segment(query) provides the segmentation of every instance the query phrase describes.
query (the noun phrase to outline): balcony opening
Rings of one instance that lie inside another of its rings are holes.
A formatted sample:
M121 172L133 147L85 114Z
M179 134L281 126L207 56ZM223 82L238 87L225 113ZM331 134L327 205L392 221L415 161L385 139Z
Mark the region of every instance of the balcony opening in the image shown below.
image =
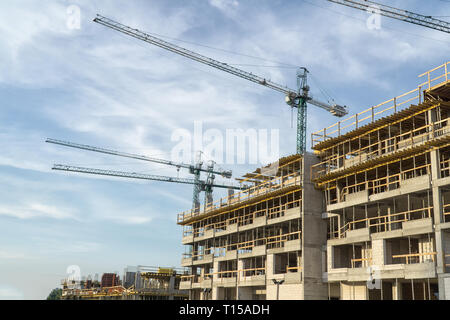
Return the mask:
M229 261L223 261L219 262L218 266L218 270L217 274L219 279L232 278L236 278L237 276L237 260L231 260Z
M401 300L438 300L438 284L433 281L432 283L429 279L421 279L417 280L406 281L401 283Z
M241 260L242 265L241 274L240 276L245 278L246 277L265 275L266 271L266 260L265 256L261 256L259 257L255 257Z
M236 288L231 288L233 287L227 288L219 287L218 289L217 287L218 293L218 300L236 300Z
M450 232L449 230L445 230L447 231L442 232L443 242L443 247L444 263L445 271L446 273L450 273Z
M379 288L369 289L368 290L368 300L393 300L393 283L391 282L378 280L378 284Z
M332 247L333 253L333 268L337 269L342 268L366 268L370 266L372 261L372 257L371 242L362 242L349 245L344 245L336 246Z
M386 240L386 254L385 256L386 264L412 264L434 262L436 261L436 256L434 238L431 234L426 235L422 235L391 239Z
M444 188L441 193L441 196L443 207L442 221L445 222L450 222L450 190Z
M299 272L301 269L301 254L300 250L295 252L283 253L274 255L274 274L284 274L288 273Z

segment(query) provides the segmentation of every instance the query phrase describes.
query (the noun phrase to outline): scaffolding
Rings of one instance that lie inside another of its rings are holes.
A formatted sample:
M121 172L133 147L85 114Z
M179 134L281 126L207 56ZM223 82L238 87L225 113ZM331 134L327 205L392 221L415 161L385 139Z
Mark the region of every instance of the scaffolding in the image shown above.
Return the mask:
M311 225L313 217L304 216L305 208L318 213L318 218L325 231L326 224L320 217L322 210L320 194L309 182L305 187L305 167L309 169L309 163L317 159L311 154L289 156L281 159L277 162L244 175L238 182L252 185L242 192L230 195L199 213L188 211L178 215L178 224L184 227L182 242L185 247L185 252L182 256L181 265L191 271L181 278L181 287L190 291L190 299L276 299L272 289L275 285L273 281L283 279L299 293L294 295L281 287L281 293L298 300L303 295L313 294L323 297L325 293L325 286L320 282L321 276L313 266L320 265L320 256L314 252L321 249L317 247L305 247L304 241L305 235L304 227ZM304 254L312 255L313 250L317 262L304 266L302 258ZM312 199L317 196L318 201L304 202L305 197ZM327 234L323 233L323 242L325 244ZM305 280L308 286L305 290ZM311 230L307 228L306 234Z
M447 253L450 249L450 135L450 99L449 62L418 76L426 80L413 90L368 109L312 134L313 148L319 159L318 163L311 166L311 178L317 188L322 190L325 200L328 237L327 246L327 276L330 288L334 288L333 295L342 299L378 299L382 298L413 299L420 297L426 299L435 299L437 291L450 299L450 292L446 293L442 286L438 289L438 273L450 272ZM365 288L364 280L372 270L376 270L384 285L375 290ZM408 280L412 271L416 280ZM417 290L423 284L424 291ZM442 232L436 232L437 225Z

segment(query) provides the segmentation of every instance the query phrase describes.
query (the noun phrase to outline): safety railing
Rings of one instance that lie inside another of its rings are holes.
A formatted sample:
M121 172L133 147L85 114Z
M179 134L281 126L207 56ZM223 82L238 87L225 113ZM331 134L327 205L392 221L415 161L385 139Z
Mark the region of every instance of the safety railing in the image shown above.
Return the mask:
M298 232L294 232L286 234L274 236L267 237L266 240L267 249L278 248L283 246L285 242L290 241L301 239L301 231L296 231Z
M435 262L435 257L437 254L437 252L425 252L423 253L417 253L407 254L393 255L392 258L395 259L405 259L405 264L415 264L431 260L433 262ZM431 257L431 259L425 258L426 257Z
M443 214L444 222L450 222L450 203L448 204L443 204Z
M431 218L432 214L433 207L432 206L428 207L392 214L374 217L360 219L353 221L348 222L337 230L330 231L329 233L330 239L345 238L347 231L351 231L359 229L368 228L374 233L387 231L400 229L403 222L427 218Z
M449 177L450 175L450 159L443 158L442 160L441 158L440 165L441 177Z
M339 227L338 230L332 229L331 228L328 232L328 238L329 240L333 239L337 239L341 237L340 234Z
M185 275L181 276L181 282L196 282L199 276L197 275Z
M215 275L217 276L218 282L223 282L228 279L229 280L234 280L238 282L244 282L252 279L248 279L254 276L265 275L266 273L266 267L260 267L258 268L250 268L237 270L233 270L216 272L211 273L210 275L214 276Z
M444 263L445 267L450 267L450 254L446 254L444 257Z
M403 181L422 176L431 174L431 164L426 164L420 166L403 171L399 173L390 175L376 179L353 184L349 186L343 187L341 193L340 198L340 202L346 201L347 197L352 194L368 190L368 195L379 194L384 192L393 190L398 189Z
M340 196L340 202L342 202L346 200L347 196L349 196L349 195L367 190L369 185L369 182L365 181L365 182L358 183L342 188L342 190Z
M264 238L260 238L251 240L223 245L207 248L202 251L194 251L191 253L183 253L183 259L191 258L194 260L202 260L205 255L214 255L214 257L221 257L225 256L227 252L236 251L237 249L240 253L251 252L254 247L266 245L268 249L283 247L284 243L288 241L299 240L301 239L301 231L296 231L289 233L280 235L270 236Z
M223 271L211 273L214 275L212 276L217 275L217 278L221 283L225 281L223 280L236 279L237 282L237 280L239 272L239 270L231 270L227 271Z
M352 268L355 268L368 267L372 265L372 258L354 258L356 259L351 259L351 264Z
M422 92L424 90L430 90L449 81L450 69L449 71L450 61L421 75L418 78L426 78L426 81L422 83L415 89L363 111L316 132L312 133L312 145L313 147L326 140L338 137L344 134L367 124L374 122L379 119L395 113L405 108L414 103L419 104L423 101Z
M193 234L193 230L189 225L190 229L187 229L183 230L183 237L185 237L192 236Z
M419 74L419 78L426 79L424 80L426 81L419 86L427 90L430 90L442 84L443 83L448 82L450 77L450 62L446 62L446 63L424 73L420 75Z
M266 268L264 267L261 267L257 268L250 268L239 270L239 277L238 275L239 281L246 280L245 278L250 277L264 275L266 274Z
M302 268L301 266L296 266L292 267L286 266L286 273L294 273L299 272L303 269Z
M181 281L184 282L197 283L201 283L201 281L213 279L215 275L219 282L222 282L228 279L232 280L236 280L238 282L244 282L249 280L253 277L266 275L267 271L267 267L262 267L248 268L236 270L228 270L208 273L203 276L199 275L187 275L181 276ZM301 266L293 266L291 267L287 265L284 273L296 273L301 272L302 268Z
M204 226L200 227L193 228L193 233L194 237L200 237L205 235L205 231L213 229L218 232L226 231L228 226L238 224L239 226L243 226L251 224L256 218L265 216L269 219L276 218L277 216L284 215L284 212L289 209L300 207L301 203L300 194L295 195L300 191L293 191L280 196L264 200L263 202L276 199L276 200L280 201L280 204L272 206L253 211L253 212L227 219L223 221L216 222L212 222ZM285 197L297 199L283 202L283 198L287 198ZM236 210L243 209L240 208Z
M336 170L349 168L359 163L385 155L394 153L398 151L424 143L433 139L445 136L450 134L450 118L446 118L446 119L422 126L405 133L380 141L376 142L357 150L355 150L344 155L334 155L327 158L322 162L312 166L311 169L313 179L317 179L324 175L332 172Z
M263 195L267 194L276 190L287 187L302 184L301 171L280 176L274 177L271 179L239 192L217 200L207 207L199 210L189 210L182 213L178 214L177 218L178 224L186 220L212 211L220 208L241 202ZM299 162L301 160L297 159L280 167L280 169L288 166L295 162Z

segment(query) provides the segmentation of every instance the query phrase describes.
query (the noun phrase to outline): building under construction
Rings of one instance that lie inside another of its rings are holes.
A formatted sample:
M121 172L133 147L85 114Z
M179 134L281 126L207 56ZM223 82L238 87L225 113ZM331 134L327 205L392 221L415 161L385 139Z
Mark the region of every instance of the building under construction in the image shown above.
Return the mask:
M182 276L180 288L189 290L190 299L274 299L417 300L450 299L450 99L449 62L421 75L425 82L409 92L339 122L312 135L313 154L296 155L280 159L277 163L244 176L241 181L252 186L206 206L201 211L193 210L178 215L178 224L183 226L182 244L187 248L181 265L190 269L190 275Z
M126 269L123 282L119 282L117 274L107 273L103 274L101 283L89 280L85 281L77 281L69 279L64 279L61 283L63 288L62 295L62 300L184 300L188 298L188 292L184 290L180 290L180 282L183 271L177 270L173 268L166 268L139 266L134 270Z
M314 188L310 181L309 168L318 161L314 155L308 154L302 156L298 155L282 158L276 163L246 175L241 181L246 184L252 183L252 187L211 204L199 212L191 211L178 215L178 223L184 226L183 243L188 249L182 260L182 266L191 268L191 275L182 277L180 288L190 289L190 299L223 299L227 300L240 299L254 300L265 299L277 299L277 293L280 299L323 299L327 297L327 287L322 281L322 264L326 242L326 221L321 218L323 210L322 193ZM277 285L280 281L284 281L282 286Z

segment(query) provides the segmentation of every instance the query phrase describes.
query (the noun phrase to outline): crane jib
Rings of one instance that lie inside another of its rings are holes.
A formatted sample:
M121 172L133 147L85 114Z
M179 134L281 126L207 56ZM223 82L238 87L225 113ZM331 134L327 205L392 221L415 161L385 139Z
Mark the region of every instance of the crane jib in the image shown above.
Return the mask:
M282 85L273 82L264 78L243 70L233 67L227 64L202 55L168 42L156 37L125 25L111 19L98 15L93 21L120 32L143 41L154 45L175 53L190 59L210 66L223 71L272 89L282 93L289 97L299 98L297 90L294 90ZM345 107L337 108L334 106L324 103L314 104L314 102L309 102L312 104L328 111L334 115L340 117L349 114ZM297 105L293 105L291 106L298 107Z
M450 33L450 22L445 21L434 18L431 16L427 16L420 14L397 8L372 1L360 0L328 0L328 1L349 7L373 13L377 13L384 16L406 22L441 31L446 33Z
M326 110L335 116L342 117L348 113L347 108L336 105L332 105L314 100L308 95L309 89L307 85L307 76L308 70L305 68L299 68L297 75L298 90L293 90L256 75L210 58L168 42L156 37L125 25L97 14L94 22L98 23L127 35L193 60L234 75L285 94L287 104L298 109L297 130L297 154L303 154L306 150L306 127L307 123L306 118L306 102Z
M202 189L205 189L206 183L205 181L186 178L179 178L163 176L138 173L99 169L79 167L59 164L55 164L52 169L62 171L82 173L88 174L108 176L127 178L158 181L179 183L186 184L200 185ZM239 190L243 189L243 187L221 184L212 184L211 187L231 189Z
M180 163L176 163L172 161L161 159L154 158L142 155L132 154L113 150L102 148L70 142L53 139L47 139L46 142L58 145L90 151L100 153L123 157L152 162L172 166L179 168L184 168L192 170L190 171L197 170L204 172L209 172L220 175L227 178L231 178L233 172L229 171L221 171L209 170L201 168L196 168L192 165Z
M295 92L295 90L290 89L285 86L277 84L271 81L240 69L233 67L229 65L207 57L168 42L140 31L124 25L120 23L98 15L93 21L116 30L123 33L160 47L196 61L210 66L256 83L270 88L285 94Z

